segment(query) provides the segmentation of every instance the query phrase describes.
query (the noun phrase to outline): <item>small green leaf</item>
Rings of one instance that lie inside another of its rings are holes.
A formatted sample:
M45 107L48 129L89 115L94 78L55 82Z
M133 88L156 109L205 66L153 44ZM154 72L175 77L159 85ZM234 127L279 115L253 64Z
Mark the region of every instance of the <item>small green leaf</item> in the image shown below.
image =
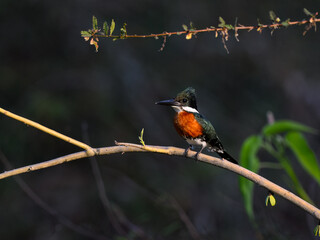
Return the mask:
M139 138L140 142L144 147L145 145L145 143L143 139L144 129L143 127L140 134L141 135L137 138Z
M97 21L97 19L94 15L92 18L92 25L94 30L98 29L97 28L97 24L98 26Z
M109 27L107 22L105 21L103 25L103 31L106 36L108 35Z
M271 20L274 21L275 21L275 20L277 17L275 13L273 13L275 12L271 10L270 12L269 10L269 15Z
M190 21L190 30L196 30L196 29L193 24L194 23Z
M90 32L86 31L81 31L81 37L91 37L91 36Z
M110 28L110 36L111 36L115 28L115 23L113 19L112 20Z
M229 30L234 30L234 26L229 24L226 24L225 27Z
M279 161L282 166L282 167L288 175L295 189L299 196L310 203L312 203L312 201L302 186L291 164L288 158L282 155L283 154L277 154L279 155L275 155L276 159Z
M273 135L285 132L293 131L306 132L312 133L316 133L316 130L307 126L293 121L285 120L279 120L281 121L276 121L276 122L270 125L265 126L262 130L263 134L267 136Z
M218 27L225 27L225 21L220 15L219 19L220 25L219 23Z
M120 35L121 37L120 38L122 39L126 37L127 33L126 25L128 24L124 23L122 28L120 30Z
M287 27L291 24L289 24L290 20L290 18L289 18L284 21L280 23L285 27Z
M303 10L306 15L312 17L315 15L313 14L308 10L305 8Z
M320 186L320 169L315 155L311 148L309 146L306 140L301 133L297 132L290 132L286 134L286 140L288 144L288 145L294 153L296 157L301 165L318 183Z
M188 29L187 25L183 24L182 27L185 31L188 31Z
M255 135L246 139L243 144L241 149L240 160L240 165L256 173L259 169L259 160L257 156L257 153L260 148L262 143L262 138L259 136L255 136ZM253 203L253 188L254 184L250 181L245 178L241 177L239 177L239 184L240 190L242 194L246 211L250 219L250 220L254 220Z
M320 238L320 225L317 225L314 229L314 234L315 236L319 236Z
M262 138L259 136L253 135L246 139L243 144L241 150L240 161L240 165L252 171L256 172L259 168L259 161L256 157L256 155L262 144Z

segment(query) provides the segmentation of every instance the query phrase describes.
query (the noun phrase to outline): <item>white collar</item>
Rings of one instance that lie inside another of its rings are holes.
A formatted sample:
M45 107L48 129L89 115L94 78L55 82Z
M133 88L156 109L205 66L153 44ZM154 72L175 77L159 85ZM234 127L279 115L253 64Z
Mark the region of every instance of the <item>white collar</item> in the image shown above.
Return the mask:
M185 111L191 113L199 113L196 109L188 106L172 106L175 111L178 112Z

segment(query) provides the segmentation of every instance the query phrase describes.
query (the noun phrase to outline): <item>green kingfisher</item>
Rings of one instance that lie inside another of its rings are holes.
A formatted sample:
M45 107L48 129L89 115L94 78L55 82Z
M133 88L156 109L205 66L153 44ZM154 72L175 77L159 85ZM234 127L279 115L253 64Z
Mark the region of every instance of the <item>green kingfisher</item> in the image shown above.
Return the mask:
M182 91L173 99L156 102L156 104L170 106L177 112L174 118L174 125L177 132L181 136L188 142L189 146L186 150L186 154L194 145L202 146L200 150L196 155L196 160L203 149L207 147L208 149L217 153L221 157L233 163L238 164L236 160L226 152L223 146L218 137L214 128L211 123L200 114L197 109L196 96L194 88L189 87Z

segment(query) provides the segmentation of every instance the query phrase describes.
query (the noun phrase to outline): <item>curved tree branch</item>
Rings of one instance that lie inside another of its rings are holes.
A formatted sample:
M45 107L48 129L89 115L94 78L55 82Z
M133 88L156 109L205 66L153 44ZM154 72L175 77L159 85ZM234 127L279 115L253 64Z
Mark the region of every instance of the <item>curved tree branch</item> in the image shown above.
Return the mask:
M320 210L314 206L287 190L274 183L255 173L238 165L232 163L223 159L217 158L203 154L199 154L198 160L204 162L226 169L244 177L261 186L279 195L288 200L307 212L311 215L320 220ZM97 148L92 148L92 151L97 155L109 155L118 153L135 152L151 152L176 156L184 156L194 160L196 152L190 151L185 155L185 149L173 147L156 146L144 145L146 146L129 143L120 143L116 142L117 146ZM91 156L89 151L82 151L40 163L27 166L4 172L0 174L0 179L2 179L20 174L54 166L67 162Z

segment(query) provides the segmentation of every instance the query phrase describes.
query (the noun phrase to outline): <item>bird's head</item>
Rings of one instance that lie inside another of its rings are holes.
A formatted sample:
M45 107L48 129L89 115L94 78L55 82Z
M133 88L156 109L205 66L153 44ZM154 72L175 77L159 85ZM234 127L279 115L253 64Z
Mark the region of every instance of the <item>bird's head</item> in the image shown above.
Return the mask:
M178 93L176 97L172 99L156 102L156 104L170 106L174 108L177 112L183 111L192 112L198 112L197 109L196 98L195 89L191 87L189 87L182 91L183 92Z

